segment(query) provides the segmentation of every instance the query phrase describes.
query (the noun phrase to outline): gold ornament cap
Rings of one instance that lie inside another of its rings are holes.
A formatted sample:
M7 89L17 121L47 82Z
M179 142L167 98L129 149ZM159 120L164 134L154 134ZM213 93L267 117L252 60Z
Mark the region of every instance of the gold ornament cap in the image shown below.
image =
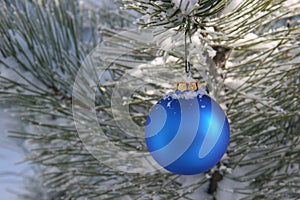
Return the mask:
M183 81L185 82L177 82L175 85L175 90L179 90L183 92L186 91L192 91L199 90L200 88L200 82L198 81L191 81L193 82L187 81Z

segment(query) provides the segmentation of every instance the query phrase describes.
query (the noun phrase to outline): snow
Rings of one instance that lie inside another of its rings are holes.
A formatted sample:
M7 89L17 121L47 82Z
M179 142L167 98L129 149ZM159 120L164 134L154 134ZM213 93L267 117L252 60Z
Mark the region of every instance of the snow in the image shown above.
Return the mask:
M0 176L0 189L1 199L14 200L20 199L16 195L16 194L10 191L14 190L15 191L22 192L23 188L22 177L18 177L10 175L8 175L8 171L9 173L24 174L24 170L29 166L22 164L16 164L19 162L23 161L23 153L21 148L13 141L7 137L7 133L8 129L12 129L12 128L17 126L17 121L8 115L10 114L4 112L4 110L0 108L0 131L1 129L0 138L0 160L1 158L0 167L0 173L4 173L4 176Z
M222 12L222 14L227 14L233 11L244 1L246 0L231 0L233 1L229 1L229 3Z
M287 0L283 2L282 5L284 7L286 7L292 9L300 8L299 0Z
M216 55L216 51L214 50L212 49L214 48L208 47L207 48L208 55L210 58L214 58Z
M114 2L110 0L104 0L98 1L100 0L80 0L79 3L83 6L89 9L98 9L102 8L109 9L116 9L116 6Z
M276 47L280 42L279 40L275 41L277 40L271 41L274 38L270 38L259 36L254 33L248 33L242 38L238 40L235 44L237 46L241 46L245 45L252 44L255 42L258 43L250 47L250 49L257 50L263 50L272 49Z
M207 95L207 93L204 89L200 89L196 91L186 91L182 93L178 93L172 92L166 95L167 96L163 98L166 99L170 97L173 99L183 99L187 100L196 98L198 96Z
M171 107L171 103L173 102L169 101L167 104L167 107Z
M247 182L241 183L229 178L225 177L223 181L220 182L220 187L217 195L217 199L238 199L243 197L235 193L235 187L242 187L247 185ZM175 57L168 56L166 60L158 58L148 65L140 66L132 70L131 75L137 78L143 78L148 69L144 70L147 67L161 67L168 63L176 62ZM89 0L85 1L81 0L80 3L93 8L98 7L113 8L111 0L104 0L100 1L96 0ZM169 93L172 98L179 99L192 99L199 95L203 95L207 92L203 90L195 92L188 91L181 94ZM180 7L180 0L173 0L176 6L181 8L183 12L188 13L193 7L197 5L198 0L191 0L188 7L188 0L183 0ZM225 83L232 88L237 89L246 82L246 79L237 79L227 78ZM258 40L258 36L253 33L248 33L243 39L239 41L238 45L246 44L253 40ZM164 36L159 41L167 50L171 50L176 43L169 38L163 40ZM224 14L233 11L243 0L233 0L223 12ZM267 43L261 43L255 46L256 49L274 48L278 43L275 40L273 43L268 41ZM210 198L206 191L207 185L204 185L199 192L193 195L198 199L200 194L202 198ZM15 159L23 156L21 155L16 155L13 153L7 153L6 157L2 160L6 160L5 165ZM183 180L183 185L187 185L187 183L191 183L193 178L197 182L202 175L189 177L181 177ZM194 46L192 46L195 51L199 52L199 45L201 45L201 40L194 35L192 38ZM284 3L286 7L287 5L296 4L293 6L299 6L299 0L289 0ZM232 171L236 176L245 174L245 170L239 168ZM217 52L206 46L209 57L213 58ZM157 82L157 80L151 79L155 77L159 71L150 78L144 78L148 83ZM183 82L194 82L195 80L190 77L183 76ZM163 81L159 84L165 88L171 88L172 85ZM158 91L153 90L149 90L145 94L152 95ZM231 169L221 166L220 169L231 173ZM285 112L279 106L275 106L274 109L281 112ZM250 93L249 92L248 97L253 98L257 98L256 94ZM11 165L7 168L12 169L16 166L15 165ZM228 63L228 66L234 66L234 63ZM276 127L269 127L268 130L272 130ZM169 102L167 106L171 106L171 102ZM0 189L1 195L6 195L1 191ZM5 199L13 199L11 198L6 198L2 196ZM128 100L125 96L124 100ZM206 178L210 178L208 174ZM202 48L200 52L204 51ZM3 150L2 153L7 151ZM264 73L262 70L260 73ZM166 76L164 74L160 76Z
M175 5L176 8L180 8L181 12L185 14L189 14L196 6L197 8L198 3L198 0L171 0Z

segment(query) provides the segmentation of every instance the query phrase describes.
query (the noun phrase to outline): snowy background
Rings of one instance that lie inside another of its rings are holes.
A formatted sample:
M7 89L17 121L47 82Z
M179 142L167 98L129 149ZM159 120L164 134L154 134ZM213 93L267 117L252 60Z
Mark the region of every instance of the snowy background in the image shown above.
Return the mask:
M7 137L8 133L8 130L10 130L17 126L18 126L18 121L7 113L4 108L0 108L0 128L1 132L0 137L0 157L1 161L0 166L0 189L1 199L10 200L20 199L15 195L17 190L17 192L22 191L23 183L22 176L28 173L29 165L20 163L24 158L24 154L19 142Z
M31 170L28 164L23 162L25 157L24 149L22 147L22 142L13 139L8 137L9 133L9 130L16 130L16 129L20 124L17 119L12 116L7 110L0 105L0 162L0 188L1 200L15 200L22 199L16 195L23 192L24 192L25 183L24 177L31 174ZM116 8L112 0L86 0L84 1L80 0L80 4L91 9L98 9L103 7L110 9ZM4 72L1 70L2 74Z

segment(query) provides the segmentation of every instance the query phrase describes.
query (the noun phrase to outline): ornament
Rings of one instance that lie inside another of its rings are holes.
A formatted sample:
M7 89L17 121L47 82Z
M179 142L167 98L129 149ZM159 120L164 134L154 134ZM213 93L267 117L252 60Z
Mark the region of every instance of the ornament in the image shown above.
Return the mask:
M188 175L197 174L208 170L218 163L226 151L229 142L230 132L228 120L222 108L209 96L205 90L199 88L199 82L182 82L177 84L176 92L172 92L158 102L151 110L146 122L145 133L146 142L148 149L154 160L167 170L175 174Z

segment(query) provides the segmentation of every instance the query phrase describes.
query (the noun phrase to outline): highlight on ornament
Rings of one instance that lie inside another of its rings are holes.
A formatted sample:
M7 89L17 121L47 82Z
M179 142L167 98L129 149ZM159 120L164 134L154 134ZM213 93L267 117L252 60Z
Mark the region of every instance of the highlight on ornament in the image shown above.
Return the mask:
M219 162L226 151L229 142L230 134L230 130L228 120L226 115L218 103L210 97L204 88L201 88L198 81L192 82L180 82L176 84L176 90L168 94L155 105L152 108L147 119L145 129L145 138L148 149L155 161L164 168L172 173L184 175L192 175L207 171Z

